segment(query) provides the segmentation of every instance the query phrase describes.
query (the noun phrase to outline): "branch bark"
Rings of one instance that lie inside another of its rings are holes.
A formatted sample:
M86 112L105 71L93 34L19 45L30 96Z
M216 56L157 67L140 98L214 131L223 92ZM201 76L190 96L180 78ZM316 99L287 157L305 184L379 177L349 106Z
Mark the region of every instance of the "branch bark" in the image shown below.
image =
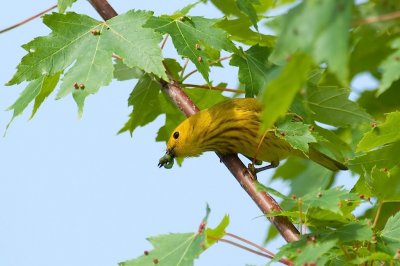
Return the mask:
M265 215L271 212L280 212L282 210L275 200L267 193L258 191L256 187L256 178L248 171L246 167L235 154L229 155L223 155L216 153L220 159L226 166L232 174ZM174 81L169 82L161 81L161 83L163 90L175 104L186 116L190 116L200 111L199 109L179 86L178 82ZM269 217L271 222L278 230L285 240L289 242L295 241L299 239L300 234L293 224L289 220L287 217L281 216ZM90 2L105 21L117 15L116 11L112 8L106 0L90 0Z

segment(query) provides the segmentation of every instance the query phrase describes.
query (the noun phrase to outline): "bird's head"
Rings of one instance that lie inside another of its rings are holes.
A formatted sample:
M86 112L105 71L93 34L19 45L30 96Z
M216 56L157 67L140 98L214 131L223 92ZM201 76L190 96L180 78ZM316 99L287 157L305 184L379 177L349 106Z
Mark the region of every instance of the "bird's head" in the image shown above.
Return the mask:
M183 158L186 157L192 157L200 155L202 153L201 144L200 140L194 131L196 124L196 115L185 120L173 130L167 143L166 153L160 160L158 167L172 168L174 158L179 157Z

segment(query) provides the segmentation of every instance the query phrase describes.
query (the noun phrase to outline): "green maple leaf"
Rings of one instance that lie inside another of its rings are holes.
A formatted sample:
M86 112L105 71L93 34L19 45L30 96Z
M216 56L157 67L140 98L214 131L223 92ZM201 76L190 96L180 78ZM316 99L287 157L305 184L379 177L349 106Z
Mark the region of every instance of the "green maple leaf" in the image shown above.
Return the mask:
M140 11L130 11L105 22L101 22L84 15L80 15L73 13L61 14L55 13L44 16L44 23L53 30L50 35L37 38L23 46L29 53L22 59L13 78L9 81L8 85L16 84L26 80L32 80L44 75L53 75L73 65L64 75L57 98L61 98L72 92L78 106L81 115L85 98L89 95L97 92L100 87L109 84L113 76L112 54L117 53L128 67L137 67L148 73L153 73L160 77L167 79L162 63L161 51L158 46L161 36L150 29L141 27L153 13Z
M252 31L249 27L252 25L250 21L242 17L236 19L229 19L225 18L216 23L215 25L229 33L231 39L238 41L244 44L251 45L257 45L269 47L273 47L276 42L276 37L271 35L267 35Z
M360 141L357 146L357 151L368 151L374 148L385 144L394 142L400 140L400 134L399 130L400 120L400 112L394 112L387 114L386 120L383 124L373 127L371 131L367 132Z
M385 226L380 235L385 243L386 246L390 252L394 255L398 250L400 246L400 212L397 212L395 215L389 218Z
M194 233L181 233L179 234L171 234L148 238L148 239L154 247L154 250L150 251L148 255L144 255L138 258L119 263L120 266L144 266L148 265L151 266L155 265L186 266L192 266L194 261L204 249L204 243L205 237L204 233L200 234Z
M211 246L224 236L226 234L225 230L229 224L230 220L228 215L225 215L223 219L221 221L219 225L215 228L207 228L206 231L206 240L207 247Z
M206 215L199 227L198 232L194 233L167 234L148 238L148 239L154 247L154 249L135 259L119 263L120 266L144 266L148 265L151 266L155 265L166 266L192 266L196 258L225 234L225 230L229 223L229 217L225 215L225 216L217 227L213 229L207 228L206 227L207 222L210 211L209 207L207 205Z
M317 208L339 214L343 214L343 210L341 206L341 202L354 202L354 206L359 200L358 195L354 193L350 193L342 188L334 188L326 190L314 191L307 194L302 197L302 201L305 209L310 208Z
M7 127L8 127L16 116L20 115L29 104L34 100L35 101L31 117L32 118L38 109L45 99L55 88L58 82L60 75L61 74L57 73L53 76L42 76L35 80L31 81L19 97L7 110L13 110L13 115Z
M58 2L58 8L60 13L64 13L67 8L72 6L73 3L77 1L78 0L60 0L56 1Z
M336 230L333 231L326 237L337 238L342 242L367 241L371 240L373 235L372 226L367 223L369 222L365 221L355 221L343 225Z
M160 101L161 88L160 83L156 81L150 76L147 74L140 78L135 87L131 93L128 100L128 105L133 107L133 109L128 120L118 133L121 133L125 131L129 131L132 134L135 129L139 126L143 126L149 123L154 120L162 113Z
M395 170L398 164L398 156L397 156L400 152L400 141L399 141L385 145L378 149L375 149L366 153L362 153L358 155L353 159L349 161L349 167L354 171L361 174L365 172L371 172L374 167L377 167L377 169L390 173L392 169Z
M342 89L334 86L328 87L309 87L306 102L313 113L313 119L326 124L340 127L369 122L374 122L371 116L359 107L357 103L353 102L348 99L350 91L346 89Z
M258 32L258 24L257 26L258 19L257 12L253 5L260 5L260 4L259 0L236 0L235 2L241 12L242 12L247 15L255 28Z
M121 60L115 60L114 67L113 76L116 80L121 81L133 79L138 79L143 75L143 71L136 67L129 67L124 64Z
M196 65L197 69L208 82L209 65L209 61L213 58L204 47L210 47L217 50L235 51L236 48L231 41L227 38L227 34L222 30L218 28L214 25L218 20L199 17L189 17L185 16L177 18L172 18L165 16L153 17L147 21L146 26L164 34L168 33L171 37L174 45L180 55L188 58Z
M274 79L268 82L261 98L264 108L262 114L262 130L264 131L272 126L277 119L284 116L292 103L296 94L307 81L308 73L312 65L309 57L302 54L297 54L284 66L280 70Z
M296 157L289 157L284 164L280 165L275 172L273 176L274 180L279 177L285 180L291 180L290 184L291 190L289 195L296 195L298 198L312 191L315 191L320 188L325 189L332 181L332 172L324 167L321 166L307 159ZM302 185L308 182L307 186ZM313 180L313 183L308 181Z
M382 68L382 77L381 84L378 91L378 95L381 94L387 90L391 86L393 82L400 79L400 38L396 38L396 39L392 41L391 46L395 51L395 52L391 54L380 64L380 68Z
M292 122L290 116L282 121L278 121L276 126L275 135L280 138L285 140L295 149L297 149L307 153L309 149L309 143L314 143L318 141L313 135L310 130L310 125L305 124L301 122Z
M337 75L339 79L343 84L347 84L348 78L349 29L351 20L351 13L352 1L344 0L336 0L312 1L304 1L294 8L290 10L283 21L282 30L279 35L276 48L272 54L270 60L275 63L281 62L297 51L301 51L307 53L313 57L316 63L326 62L330 70Z
M267 76L271 66L268 62L268 57L270 53L270 49L265 47L261 47L257 45L252 47L246 51L233 55L229 65L239 66L239 81L245 85L246 97L253 97L257 95L260 89L264 87L267 81Z
M310 263L314 263L317 265L325 265L328 260L332 255L328 253L331 249L335 248L337 242L336 240L322 241L318 241L314 243L307 243L306 236L303 236L301 240L289 243L281 247L279 251L274 258L273 261L277 261L283 257L287 257L293 261L297 265L302 265Z

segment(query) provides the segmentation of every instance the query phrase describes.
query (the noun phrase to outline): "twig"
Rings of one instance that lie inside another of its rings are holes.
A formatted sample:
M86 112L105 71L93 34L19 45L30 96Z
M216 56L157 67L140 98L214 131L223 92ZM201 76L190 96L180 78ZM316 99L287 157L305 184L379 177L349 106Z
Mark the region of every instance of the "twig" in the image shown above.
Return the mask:
M373 16L358 20L353 23L353 27L360 26L373 23L386 21L400 18L400 11L396 11L396 12L386 14L378 16Z
M121 60L122 62L123 58L116 54L112 54L112 57L118 60Z
M217 154L220 159L226 166L249 195L265 215L271 212L281 212L282 210L278 204L270 195L265 192L261 192L257 190L255 178L247 169L237 156L236 154L226 155ZM190 116L200 111L199 109L184 92L176 81L167 82L162 80L160 82L164 91L181 111L187 116ZM286 216L276 216L274 217L269 217L269 219L282 235L286 241L290 242L299 240L299 232ZM113 9L106 0L90 0L90 2L105 20L109 19L118 14Z
M0 30L0 34L8 31L23 25L44 14L56 8L57 8L58 5L55 5L43 11L20 22L16 24L6 28L2 30Z
M211 236L207 236L212 239L230 244L248 251L258 255L272 259L276 256L275 254L261 246L258 245L248 240L231 233L225 233L225 236L229 236L243 242L256 248L260 250L259 251L245 246L241 244L228 239L222 238L216 238ZM293 265L293 263L289 260L285 258L282 258L278 261L280 262L287 265Z
M225 235L239 240L260 250L267 254L268 254L273 257L275 256L275 254L261 246L254 243L248 240L231 233L226 232Z
M165 36L161 45L161 49L163 49L165 45L167 40L168 40L169 34L165 34L167 35Z
M258 155L260 148L266 136L266 135L269 131L269 129L267 129L262 136L256 148L256 151L253 158L252 164L255 165L256 163L256 159Z
M375 228L377 224L381 211L382 210L383 202L379 202L381 203L378 203L378 208L376 213L375 216L372 227Z
M274 257L270 255L253 249L240 244L232 241L230 240L225 239L221 238L223 239L218 239L218 241L224 242L240 248L248 251L258 255L261 256L271 259L275 258ZM286 259L280 259L279 262L286 265L293 265L292 262L291 262Z
M200 85L192 84L180 84L184 87L188 87L199 88L215 90L221 91L225 91L237 93L245 93L245 91L244 90L240 90L228 88L221 87L215 86Z
M235 246L248 251L261 256L266 257L270 259L274 259L273 258L271 255L267 254L264 253L250 248L235 242L233 242L233 241L221 238L217 240L223 242L228 243Z
M187 57L186 59L183 66L180 76L180 79L183 80L183 75L189 62L189 60Z
M210 65L214 65L220 62L231 58L233 56L225 56L227 57L222 57L217 60L211 62ZM192 75L193 74L197 72L198 70L196 69L192 71L186 75L181 79L181 83L182 82Z

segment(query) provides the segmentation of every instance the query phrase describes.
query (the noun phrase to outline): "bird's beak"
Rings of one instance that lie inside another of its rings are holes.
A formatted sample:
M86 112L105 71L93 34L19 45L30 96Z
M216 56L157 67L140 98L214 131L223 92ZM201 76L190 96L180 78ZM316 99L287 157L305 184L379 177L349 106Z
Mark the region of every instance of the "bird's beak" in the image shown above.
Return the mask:
M160 169L163 166L168 169L172 168L172 167L174 163L174 157L173 149L167 149L166 154L162 157L161 157L159 161L158 166Z

